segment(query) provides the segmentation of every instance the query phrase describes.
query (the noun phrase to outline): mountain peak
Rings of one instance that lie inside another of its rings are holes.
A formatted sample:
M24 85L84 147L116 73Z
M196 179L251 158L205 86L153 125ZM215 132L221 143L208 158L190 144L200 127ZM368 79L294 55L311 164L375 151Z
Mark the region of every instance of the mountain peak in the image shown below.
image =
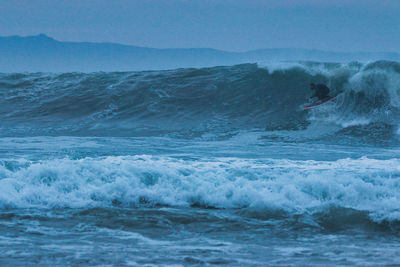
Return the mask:
M35 39L42 40L55 41L55 39L50 37L43 33L33 36L30 36Z
M47 42L45 41L57 42L57 40L43 33L37 35L23 36L18 35L6 36L0 36L0 39L22 41L34 41Z

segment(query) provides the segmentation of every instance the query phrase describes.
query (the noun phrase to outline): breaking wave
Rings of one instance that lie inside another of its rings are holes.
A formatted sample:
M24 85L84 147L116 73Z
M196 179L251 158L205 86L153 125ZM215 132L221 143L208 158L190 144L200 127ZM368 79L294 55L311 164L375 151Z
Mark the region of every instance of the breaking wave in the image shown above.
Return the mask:
M0 128L2 136L65 135L94 136L141 136L177 133L188 136L196 136L211 132L233 132L238 130L257 129L272 131L288 130L292 131L329 128L330 138L335 137L339 139L348 136L376 141L389 140L397 137L400 102L400 63L383 60L366 64L354 62L346 64L303 62L272 64L263 66L252 64L196 69L182 69L162 71L96 73L66 73L62 74L40 73L28 73L0 74ZM335 100L310 111L301 110L301 105L306 102L311 93L308 86L311 82L327 84L333 92L342 92Z
M344 216L351 211L376 223L400 221L400 193L398 189L400 181L399 159L379 160L366 158L325 161L273 159L255 159L219 158L195 160L180 159L164 156L137 155L139 156L113 156L96 158L43 160L35 162L26 160L0 161L0 205L4 208L58 208L62 207L81 208L122 206L129 207L162 205L184 207L197 206L210 208L239 209L244 213L255 214L260 211L259 216L279 216L310 215L319 216L336 212L337 216Z

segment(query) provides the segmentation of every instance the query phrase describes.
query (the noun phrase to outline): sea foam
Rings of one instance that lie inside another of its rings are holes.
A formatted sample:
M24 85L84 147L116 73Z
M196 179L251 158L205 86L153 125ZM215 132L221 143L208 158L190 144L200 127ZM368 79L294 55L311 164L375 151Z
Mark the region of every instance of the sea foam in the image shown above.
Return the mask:
M363 157L358 159L342 159L335 161L320 161L306 160L217 158L192 160L163 156L138 155L140 156L115 156L74 160L66 158L33 162L2 162L0 166L0 202L3 207L25 208L30 207L50 208L69 207L79 208L96 207L125 206L129 207L163 205L180 207L195 206L229 209L243 208L268 211L273 210L291 214L311 214L335 207L350 208L368 213L371 219L378 222L385 220L392 221L400 220L400 193L398 189L400 185L400 163L399 159L380 160Z

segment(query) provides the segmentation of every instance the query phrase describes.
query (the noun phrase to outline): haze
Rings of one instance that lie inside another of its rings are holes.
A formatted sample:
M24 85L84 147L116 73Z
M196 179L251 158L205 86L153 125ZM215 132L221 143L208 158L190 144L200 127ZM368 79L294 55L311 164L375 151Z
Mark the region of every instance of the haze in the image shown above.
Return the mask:
M244 51L253 49L290 47L303 48L312 48L335 51L383 51L400 52L400 1L375 1L365 0L361 1L343 0L323 1L301 0L297 1L201 0L190 1L176 0L153 0L139 1L115 0L111 1L101 0L95 1L67 0L63 1L45 0L34 1L28 0L7 1L1 0L0 5L0 36L17 35L25 36L43 33L62 41L112 42L139 46L159 48L179 48L206 47L232 51Z

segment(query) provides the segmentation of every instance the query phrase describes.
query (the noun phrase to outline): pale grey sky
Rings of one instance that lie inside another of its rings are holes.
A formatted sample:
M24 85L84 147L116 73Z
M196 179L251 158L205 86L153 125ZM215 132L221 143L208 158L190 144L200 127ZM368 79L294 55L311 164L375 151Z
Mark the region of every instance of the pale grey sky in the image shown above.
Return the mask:
M389 51L400 52L400 1L394 0L231 0L81 0L0 0L0 35L33 35L44 33L59 40L70 41L112 42L158 48L207 47L235 51L241 51L255 49L285 47L312 48L337 51Z

